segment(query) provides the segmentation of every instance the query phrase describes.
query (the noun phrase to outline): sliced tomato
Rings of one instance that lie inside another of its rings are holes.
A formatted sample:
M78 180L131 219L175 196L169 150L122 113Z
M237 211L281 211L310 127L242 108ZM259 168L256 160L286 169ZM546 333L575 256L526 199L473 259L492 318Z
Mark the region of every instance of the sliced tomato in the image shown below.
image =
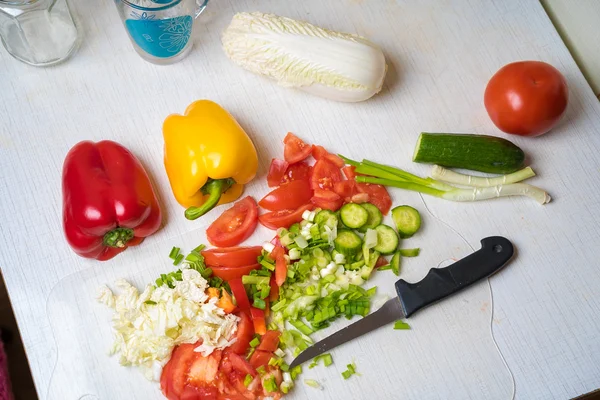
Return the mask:
M304 180L295 180L281 186L273 190L259 201L258 205L263 208L272 211L279 211L289 209L295 209L309 202L313 192L310 183Z
M340 169L334 164L326 158L321 158L323 159L318 160L313 167L313 170L311 179L311 183L313 190L322 189L328 190L332 190L335 182L342 181L342 175Z
M213 386L201 385L199 386L189 385L184 388L183 392L177 400L219 400L219 392L217 388Z
M256 350L262 351L275 352L279 345L279 340L281 332L274 330L268 330L262 337L259 345Z
M285 281L287 277L287 272L288 268L287 263L283 254L281 254L276 257L275 276L275 280L278 287L282 286Z
M171 360L165 364L161 373L160 384L161 390L164 395L170 400L174 400L170 396L169 389L169 385L171 377L171 375L170 371L172 363L171 362L175 353L175 349L174 348L172 355Z
M349 202L354 195L359 193L357 185L355 181L351 180L343 180L345 181L336 182L333 187L333 191L337 194L344 199L345 202Z
M382 214L387 215L392 205L392 201L387 190L384 186L376 184L364 183L357 183L358 190L362 193L367 193L369 196L369 202L373 204L378 207Z
M273 158L270 165L267 177L267 182L269 187L274 187L280 185L288 168L289 164L287 161L277 159Z
M305 162L299 162L289 166L280 182L282 184L297 180L301 180L310 181L312 171L312 167Z
M259 350L256 350L252 355L249 361L250 363L255 369L260 367L261 366L265 367L267 366L270 359L272 358L273 354L272 352L263 351Z
M288 163L293 164L301 161L307 158L311 154L312 148L311 144L307 144L303 141L290 132L286 136L283 141L284 143L284 158Z
M169 362L171 365L168 370L170 375L170 381L168 387L168 399L177 399L182 393L187 382L188 371L197 354L193 351L197 344L181 344L175 348Z
M266 328L265 315L264 310L259 309L255 307L251 307L250 310L254 328L255 333L259 335L264 335L266 332Z
M258 262L254 264L240 267L229 268L225 267L211 267L214 276L218 277L228 282L234 279L240 278L245 275L247 275L253 270L259 269L262 267Z
M233 369L243 374L243 376L250 375L254 378L257 374L256 369L242 356L232 352L228 352L226 356L229 360Z
M215 248L202 251L201 253L204 258L205 264L211 267L224 267L231 268L247 266L257 263L257 258L261 255L262 247L260 246L242 246L238 247Z
M252 197L248 196L243 199L235 203L233 207L223 212L208 228L206 232L208 241L215 246L222 247L226 247L235 246L242 242L252 234L256 228L258 220L258 208L255 200Z
M321 189L316 189L315 194L311 200L314 205L320 208L329 210L336 211L343 205L344 199L336 193L334 191Z
M242 282L241 278L237 278L231 280L228 282L237 305L242 311L247 312L250 308L250 303L246 291Z
M222 356L222 350L214 350L210 355L204 356L199 352L195 352L196 357L190 366L187 376L190 382L196 386L201 386L201 384L207 385L212 383L217 376Z
M275 211L266 213L259 216L259 222L264 226L270 229L276 230L281 227L287 228L293 224L302 220L302 215L305 210L310 210L314 209L314 205L309 203L298 208L294 210L287 210Z
M350 180L354 180L356 176L356 171L355 173L356 168L355 166L349 165L348 166L344 166L342 169L342 171L347 179Z
M271 260L277 260L279 257L283 257L285 254L285 249L280 245L276 245L272 252L269 254L269 258L273 259Z
M313 145L312 150L312 155L315 160L326 159L335 165L339 168L344 167L345 163L340 157L334 154L329 153L323 146L317 145Z
M272 275L270 280L270 284L269 301L272 302L278 300L279 296L279 287L276 282L275 275Z
M312 155L315 160L319 160L329 153L327 151L323 146L313 144L312 149Z
M253 339L254 331L253 325L251 319L245 312L241 312L237 314L240 319L238 323L236 337L237 341L230 346L231 351L237 354L244 355L247 351L250 346L249 343Z

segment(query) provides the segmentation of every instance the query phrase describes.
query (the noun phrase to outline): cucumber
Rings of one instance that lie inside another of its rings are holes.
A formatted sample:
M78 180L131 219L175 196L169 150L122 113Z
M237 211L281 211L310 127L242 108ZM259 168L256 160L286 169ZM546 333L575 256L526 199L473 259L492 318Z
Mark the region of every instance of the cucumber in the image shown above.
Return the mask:
M384 255L393 253L397 249L399 241L398 235L394 229L389 226L384 224L381 224L375 228L378 238L377 244L374 248L374 250Z
M391 269L394 274L398 276L399 276L402 256L401 258L401 252L396 252L392 257L390 263Z
M440 165L446 167L451 167L491 173L504 174L515 172L523 167L525 156L523 151L513 143L503 138L481 135L437 133L429 133L423 132L418 139L413 157L414 162Z
M330 227L332 230L337 224L337 218L336 214L331 211L327 210L320 210L316 215L314 219L314 223L320 226L324 226L326 225Z
M419 255L420 253L420 248L413 248L411 249L400 249L399 252L401 256L406 257L415 257Z
M420 215L418 211L412 207L407 205L404 205L393 208L391 212L393 220L396 226L401 238L408 238L414 235L419 229L421 225L421 219Z
M374 251L374 252L370 254L369 261L368 263L361 268L361 278L365 280L368 280L379 258L380 254L378 251Z
M366 223L358 229L360 232L365 233L369 229L373 229L382 223L383 216L380 210L374 205L370 203L362 203L361 206L366 210L368 214L368 218Z
M358 204L353 203L349 203L342 206L340 210L340 216L342 221L346 226L350 228L355 229L362 227L368 220L369 214L365 208Z
M349 230L340 230L334 240L334 246L336 251L343 254L347 257L352 257L360 252L362 245L362 241L359 235L353 231Z

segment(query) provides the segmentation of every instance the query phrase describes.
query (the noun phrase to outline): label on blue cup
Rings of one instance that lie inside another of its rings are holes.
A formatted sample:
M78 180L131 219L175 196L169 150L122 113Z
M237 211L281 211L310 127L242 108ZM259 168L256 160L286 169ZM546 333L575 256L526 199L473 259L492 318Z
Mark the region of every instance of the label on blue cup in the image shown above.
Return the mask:
M146 12L140 13L134 12L130 15L134 18L125 20L126 26L132 38L138 46L151 55L156 57L163 58L171 57L176 55L185 48L190 38L193 24L193 18L188 15L165 19L155 20L156 15L150 15Z

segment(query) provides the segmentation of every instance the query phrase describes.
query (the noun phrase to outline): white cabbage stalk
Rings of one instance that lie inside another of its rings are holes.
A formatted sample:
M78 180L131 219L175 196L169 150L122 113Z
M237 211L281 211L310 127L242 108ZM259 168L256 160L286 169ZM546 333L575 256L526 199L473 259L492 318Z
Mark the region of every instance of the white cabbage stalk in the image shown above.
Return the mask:
M227 56L238 65L252 72L273 78L282 86L299 88L304 91L333 100L344 102L355 102L367 100L381 90L387 69L384 55L380 48L366 39L357 35L336 32L321 28L308 23L274 15L255 12L235 14L228 28L223 32L222 43Z

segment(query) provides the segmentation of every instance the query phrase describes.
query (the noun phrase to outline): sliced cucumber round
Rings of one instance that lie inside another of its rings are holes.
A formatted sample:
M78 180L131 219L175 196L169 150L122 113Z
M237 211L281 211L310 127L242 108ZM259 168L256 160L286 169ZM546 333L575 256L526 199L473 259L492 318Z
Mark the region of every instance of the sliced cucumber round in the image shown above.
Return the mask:
M396 226L401 238L408 238L414 235L419 229L421 225L421 218L419 212L414 208L410 206L406 205L402 205L394 208L391 212L393 220Z
M374 205L370 203L363 203L359 205L364 208L368 212L368 217L367 221L364 225L359 228L359 231L363 233L369 229L373 229L382 223L383 219L383 216L380 210Z
M374 250L382 254L391 254L395 252L397 248L399 243L399 239L398 235L394 229L389 226L384 224L381 224L374 229L377 233L378 240L377 244L374 248Z
M352 257L359 253L362 247L362 241L359 235L353 231L349 230L340 230L334 240L334 246L336 251L343 254L348 257Z
M363 226L367 222L369 215L366 209L361 206L361 205L353 203L349 203L342 206L340 210L340 216L343 223L348 227L353 229L357 229Z

